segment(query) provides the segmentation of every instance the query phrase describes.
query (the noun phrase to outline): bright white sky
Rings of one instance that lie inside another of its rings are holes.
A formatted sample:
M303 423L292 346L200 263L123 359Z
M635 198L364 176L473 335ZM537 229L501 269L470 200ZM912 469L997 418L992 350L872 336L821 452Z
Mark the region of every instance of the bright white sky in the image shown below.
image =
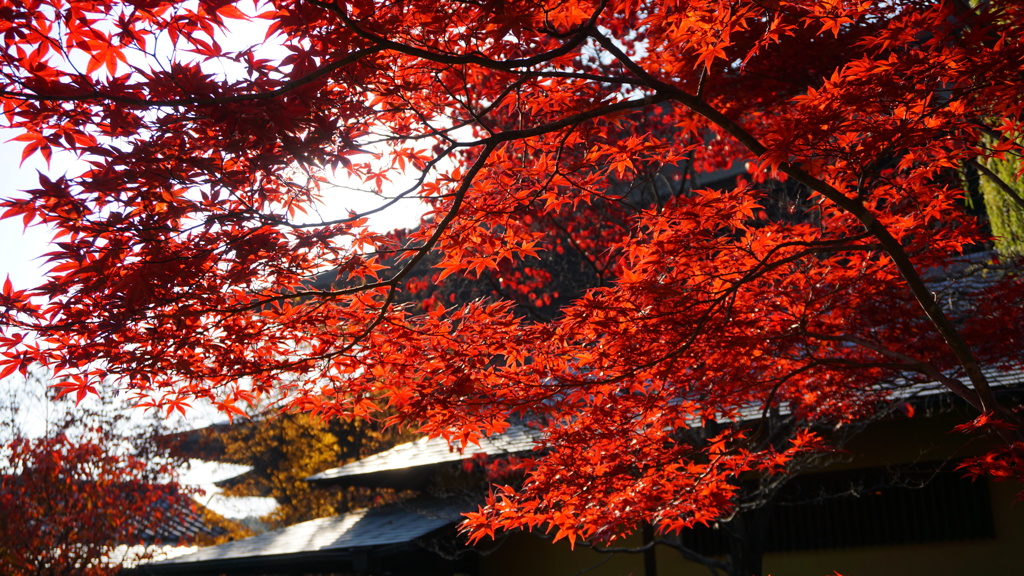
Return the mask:
M42 281L45 270L44 263L40 257L47 252L51 235L49 231L38 226L25 229L20 219L0 219L0 275L9 275L15 287L21 289L37 286ZM20 166L21 143L1 142L0 147L0 198L18 197L20 191L38 187L37 170L56 177L66 172L76 172L56 159L48 170L44 161L37 157L31 157ZM326 203L317 210L326 220L343 217L350 208L357 211L375 208L385 202L382 198L366 193L343 189L324 191ZM424 211L424 206L416 200L405 200L386 210L370 217L371 226L378 231L415 227ZM398 177L392 189L383 191L389 195L401 191L409 180ZM15 134L11 131L0 130L0 136L4 141Z
M8 275L17 289L36 287L43 281L45 267L41 257L49 250L50 231L37 226L25 229L20 219L0 220L0 281ZM245 467L197 461L192 461L190 469L183 471L182 483L201 487L206 493L200 500L204 505L225 516L233 518L265 515L274 508L274 500L267 498L229 498L220 496L213 482L231 477L244 471ZM50 169L40 158L30 158L21 166L21 143L6 142L15 133L0 130L0 198L18 197L20 191L38 187L38 169L54 178L65 172L76 173L76 168L66 163L62 166L56 157ZM365 210L379 206L383 199L370 194L340 189L325 191L324 196L330 202L318 211L327 220L345 215L348 209ZM417 225L424 210L422 203L409 199L371 217L371 227L383 231ZM194 406L185 423L185 427L196 428L225 419L212 408ZM22 420L30 433L43 434L45 414L29 414ZM387 194L396 193L409 182L397 176L394 189L383 191Z
M41 263L37 258L46 252L50 234L44 229L36 227L25 230L21 221L14 219L0 220L0 263L0 275L9 275L16 288L24 288L38 285L42 279ZM24 166L19 166L22 146L17 143L5 143L0 146L0 198L9 198L17 195L18 191L37 187L36 169L45 169L45 163L29 159ZM0 131L0 138L6 140L15 134L9 131Z
M17 289L32 288L42 283L45 265L41 257L49 250L50 232L37 226L26 229L19 219L0 220L0 283L8 275ZM50 167L39 157L32 157L21 164L22 144L8 141L18 134L12 131L0 129L0 199L17 197L21 191L38 187L37 169L54 178L66 172L73 176L82 170L73 159L55 156ZM229 499L217 497L212 482L239 474L239 467L197 462L182 478L185 483L202 486L208 494L202 501L213 509L229 517L266 514L273 505L266 499ZM324 190L325 205L316 210L326 220L345 216L348 210L363 211L380 206L386 200L372 194L340 188L333 190ZM370 218L371 227L380 231L417 226L425 207L416 200L408 200ZM247 42L254 38L263 38L266 22L259 20L249 23L232 20L232 37ZM187 419L186 427L196 428L225 419L213 409L195 406ZM41 434L44 429L45 415L31 414L24 419L29 430ZM386 196L399 192L409 185L409 180L396 174L392 188L380 191ZM262 47L272 55L275 48L271 42ZM242 46L232 47L229 38L224 47L231 50ZM360 183L355 183L354 188L366 188Z

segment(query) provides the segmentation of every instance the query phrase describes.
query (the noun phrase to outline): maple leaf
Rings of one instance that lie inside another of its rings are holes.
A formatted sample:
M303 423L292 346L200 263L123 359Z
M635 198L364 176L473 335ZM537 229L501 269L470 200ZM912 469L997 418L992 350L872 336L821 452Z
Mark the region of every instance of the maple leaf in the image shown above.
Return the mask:
M65 18L66 0L39 0L32 5L4 1L0 104L5 124L28 157L70 152L84 164L3 201L3 216L54 230L47 280L33 288L4 285L0 321L0 361L6 374L36 362L57 371L60 393L82 399L105 377L134 392L140 405L185 414L192 399L210 400L228 414L271 394L290 407L329 416L385 417L466 443L526 415L544 423L548 450L529 465L526 482L469 519L477 535L515 528L550 529L559 538L612 540L655 517L664 531L730 517L746 474L784 474L827 449L830 440L807 431L846 429L892 412L892 382L933 381L999 426L1000 447L978 467L1006 477L1023 424L1013 405L993 390L990 373L1022 369L1014 343L1024 339L1020 275L1002 270L985 277L1001 306L935 280L938 274L964 268L963 254L992 243L982 223L966 205L961 174L990 159L1011 163L1020 150L1024 9L1019 1L995 0L971 8L961 3L619 0L604 2L268 2L250 16L248 4L219 0L138 9L137 3L108 0L70 4L84 16ZM325 221L323 201L345 203L353 188L380 198L421 198L428 206L419 228L385 234L370 230L371 217L391 204ZM768 444L747 419L784 412L793 423ZM266 34L243 37L224 22L251 17L267 24Z
M0 466L0 512L6 520L0 526L0 544L5 552L0 559L0 569L6 574L66 574L70 576L112 576L122 567L109 559L115 547L138 544L162 534L174 533L166 527L195 520L189 489L176 483L175 462L148 432L127 427L121 415L60 401L45 400L48 434L30 438L13 420L0 423L0 444L6 456ZM40 400L45 388L33 377L17 389L20 399ZM149 553L137 552L122 555L127 561L145 559ZM7 400L3 408L19 410Z

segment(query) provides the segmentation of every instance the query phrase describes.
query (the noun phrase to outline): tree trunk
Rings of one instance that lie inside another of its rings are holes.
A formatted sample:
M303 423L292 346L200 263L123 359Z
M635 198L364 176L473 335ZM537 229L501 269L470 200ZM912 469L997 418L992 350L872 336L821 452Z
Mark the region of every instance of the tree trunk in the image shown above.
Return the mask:
M729 523L728 532L730 536L729 567L729 576L762 576L763 568L763 558L765 547L767 531L773 514L774 504L769 502L764 505L754 509L737 513Z

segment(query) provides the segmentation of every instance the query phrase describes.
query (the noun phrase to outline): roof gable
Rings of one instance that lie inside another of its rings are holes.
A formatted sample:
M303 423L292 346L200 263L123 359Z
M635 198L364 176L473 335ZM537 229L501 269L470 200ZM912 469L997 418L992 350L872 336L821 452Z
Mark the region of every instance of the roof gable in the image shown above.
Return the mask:
M460 521L463 513L473 507L464 502L454 501L415 501L372 509L364 509L337 516L312 520L260 535L198 550L194 553L168 560L152 563L152 567L204 563L240 559L335 551L340 552L353 549L409 543L434 531Z
M428 438L421 438L415 441L399 445L389 450L309 477L307 481L326 481L341 478L414 468L464 460L477 455L498 456L528 452L534 449L541 436L541 431L523 426L511 426L504 433L481 439L478 444L471 444L460 450L453 447L442 437Z

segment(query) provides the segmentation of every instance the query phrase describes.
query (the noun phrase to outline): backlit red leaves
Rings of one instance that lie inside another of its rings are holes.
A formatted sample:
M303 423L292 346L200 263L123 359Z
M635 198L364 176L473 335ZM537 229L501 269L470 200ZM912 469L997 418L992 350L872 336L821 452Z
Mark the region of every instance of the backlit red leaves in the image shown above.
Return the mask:
M91 441L78 442L63 434L52 437L36 439L17 438L3 446L5 462L0 480L0 512L5 520L0 525L0 544L5 552L0 557L0 570L13 576L34 575L102 576L116 574L120 568L105 558L115 546L142 543L145 534L153 534L158 522L173 522L178 512L168 504L183 499L175 484L154 482L152 471L146 463L132 457L115 453L118 448Z
M0 75L4 122L27 156L83 161L3 202L4 216L54 228L47 282L31 290L3 287L0 370L6 374L38 361L59 371L63 393L80 397L105 376L129 388L142 406L183 413L194 398L211 400L230 414L266 395L283 396L294 407L331 416L371 416L380 409L464 444L526 415L547 428L549 452L536 460L522 489L502 488L469 527L483 535L498 527L545 527L560 537L612 539L651 518L667 531L730 514L740 475L784 473L828 444L808 431L875 417L887 396L880 383L940 381L978 411L994 411L1019 434L1020 422L995 398L983 369L1019 370L1020 306L992 304L1020 300L1021 283L1003 268L970 290L938 278L965 268L959 257L990 240L965 202L960 170L981 155L1007 159L1019 151L1024 25L1020 2L953 3L844 1L788 2L669 0L590 2L271 2L201 1L0 0ZM429 205L420 229L387 235L369 230L369 213L319 218L323 201L343 203L351 186L385 197L420 197ZM747 423L772 416L786 419L784 440L766 443Z

